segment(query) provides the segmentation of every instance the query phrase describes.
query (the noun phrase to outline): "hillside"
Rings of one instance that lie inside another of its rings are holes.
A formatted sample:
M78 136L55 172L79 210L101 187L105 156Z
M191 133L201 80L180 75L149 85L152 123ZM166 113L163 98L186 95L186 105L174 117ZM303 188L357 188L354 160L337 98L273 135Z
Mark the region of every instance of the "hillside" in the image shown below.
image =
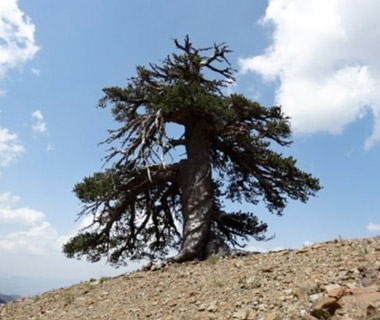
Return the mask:
M258 320L303 319L307 320L318 319L362 319L371 320L380 319L380 237L356 240L337 240L312 245L301 250L290 250L223 259L211 258L203 262L180 264L147 266L145 269L111 279L90 280L70 287L45 293L40 296L25 298L0 306L0 319L4 320L33 319L37 320L106 319L112 320L137 319L253 319Z

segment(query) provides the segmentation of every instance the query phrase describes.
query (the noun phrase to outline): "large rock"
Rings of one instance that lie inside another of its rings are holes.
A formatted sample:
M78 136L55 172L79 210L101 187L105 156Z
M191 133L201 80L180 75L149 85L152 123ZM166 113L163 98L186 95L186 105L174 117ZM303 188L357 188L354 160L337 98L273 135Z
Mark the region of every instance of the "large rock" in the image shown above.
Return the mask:
M368 319L366 317L372 317L370 319L376 320L380 319L380 292L379 288L374 286L368 287L357 287L349 289L346 285L332 289L327 295L316 302L313 306L310 314L318 319L330 319L338 312L344 314L348 312L353 313L359 318L356 319Z

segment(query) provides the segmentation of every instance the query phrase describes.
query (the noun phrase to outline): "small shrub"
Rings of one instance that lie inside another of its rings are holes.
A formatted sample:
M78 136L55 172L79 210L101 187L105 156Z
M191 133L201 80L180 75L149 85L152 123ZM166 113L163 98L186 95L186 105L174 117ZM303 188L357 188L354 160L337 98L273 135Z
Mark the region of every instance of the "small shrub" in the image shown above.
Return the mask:
M72 292L68 291L67 290L64 294L64 300L66 304L67 305L71 304L74 300L74 296Z
M206 260L206 263L208 264L215 265L218 261L219 259L220 258L214 255L210 255Z
M96 287L94 285L90 283L86 283L85 286L86 290L89 291L93 289L94 288Z
M102 277L101 279L100 277L99 283L101 284L105 282L110 280L112 278L110 277Z

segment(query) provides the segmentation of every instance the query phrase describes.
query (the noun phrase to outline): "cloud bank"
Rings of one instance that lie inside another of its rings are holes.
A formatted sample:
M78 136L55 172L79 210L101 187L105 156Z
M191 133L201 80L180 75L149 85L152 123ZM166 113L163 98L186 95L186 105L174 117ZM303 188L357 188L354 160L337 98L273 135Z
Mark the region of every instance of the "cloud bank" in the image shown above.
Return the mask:
M35 42L34 36L35 28L30 19L19 9L17 0L0 0L0 81L4 79L9 71L13 69L20 69L25 63L33 58L39 49ZM16 158L25 150L19 141L17 135L0 126L0 168L6 166ZM7 90L0 88L0 96L5 95Z
M0 127L0 167L4 167L17 158L24 150L24 148L19 141L19 140L16 134L12 133L10 133L8 129Z
M10 192L0 193L0 226L10 227L15 231L2 233L0 229L0 255L5 252L28 254L41 256L58 255L62 255L61 252L62 245L69 240L72 236L76 235L78 231L87 226L92 222L93 216L88 216L82 219L77 227L67 234L60 234L54 226L48 221L47 217L43 212L26 207L19 207L20 197L13 195Z
M21 198L17 197L8 192L0 194L0 224L16 226L19 231L2 234L0 232L0 251L4 250L7 251L28 253L40 255L47 254L52 251L56 251L58 236L57 232L45 219L46 217L44 213L27 207L16 207Z
M379 0L365 0L361 1L351 0L270 0L262 23L273 27L272 42L262 55L239 59L241 73L256 72L266 81L279 81L275 96L276 104L282 105L285 113L291 117L293 130L300 133L313 133L326 131L336 134L341 133L347 125L362 117L368 112L372 113L374 121L373 133L365 142L365 148L369 149L380 140L380 22L378 15L380 4Z
M21 67L29 60L31 60L39 49L35 42L34 35L35 27L28 16L27 16L19 9L17 0L1 0L0 3L0 79L4 78L9 70L13 69L17 69Z

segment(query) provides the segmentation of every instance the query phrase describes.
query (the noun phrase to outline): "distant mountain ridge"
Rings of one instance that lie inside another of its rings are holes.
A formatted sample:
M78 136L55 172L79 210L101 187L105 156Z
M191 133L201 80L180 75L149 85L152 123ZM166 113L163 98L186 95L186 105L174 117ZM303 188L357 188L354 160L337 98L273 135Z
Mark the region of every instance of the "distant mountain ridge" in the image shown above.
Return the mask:
M0 294L0 304L2 304L21 298L21 296L17 295L8 295Z
M22 297L30 296L34 296L43 292L57 288L66 287L79 282L83 279L77 278L63 278L57 277L55 278L29 275L25 276L16 275L12 276L4 276L0 275L0 294L7 295L12 295L15 293Z

